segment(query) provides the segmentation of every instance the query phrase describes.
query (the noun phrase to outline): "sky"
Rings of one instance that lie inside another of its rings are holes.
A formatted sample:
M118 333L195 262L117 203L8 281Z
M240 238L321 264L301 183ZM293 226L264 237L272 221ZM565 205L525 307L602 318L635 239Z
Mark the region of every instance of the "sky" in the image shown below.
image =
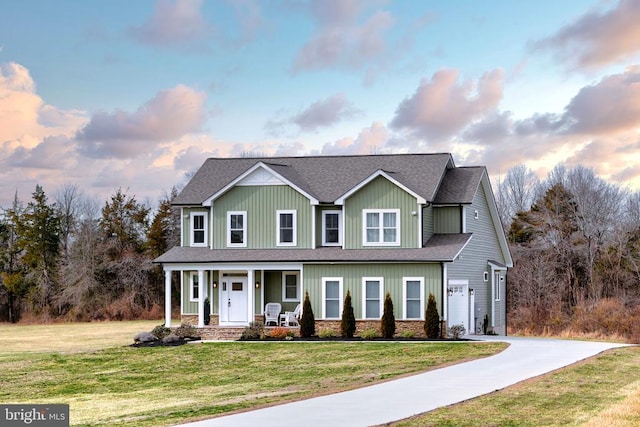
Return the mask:
M640 2L632 0L501 1L349 0L154 0L76 1L25 0L0 2L0 207L9 208L16 193L26 202L39 184L51 200L63 186L76 185L86 194L105 200L119 189L153 205L174 186L180 188L208 157L336 155L451 152L457 166L486 165L494 185L512 167L523 163L542 178L557 164L587 166L609 181L638 191L640 184Z

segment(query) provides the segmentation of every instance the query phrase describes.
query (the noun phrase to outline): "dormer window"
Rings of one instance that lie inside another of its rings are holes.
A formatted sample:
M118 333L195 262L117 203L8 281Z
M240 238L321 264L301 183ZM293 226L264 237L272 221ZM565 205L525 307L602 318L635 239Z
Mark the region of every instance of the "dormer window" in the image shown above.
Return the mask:
M206 212L192 212L190 216L191 218L191 246L207 246L207 229Z

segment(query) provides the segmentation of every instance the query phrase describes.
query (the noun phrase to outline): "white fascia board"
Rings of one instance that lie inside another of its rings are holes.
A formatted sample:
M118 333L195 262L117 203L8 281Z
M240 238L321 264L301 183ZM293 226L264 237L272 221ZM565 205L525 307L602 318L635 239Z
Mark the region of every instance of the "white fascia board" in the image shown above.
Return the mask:
M423 204L427 203L426 199L416 193L389 175L389 174L382 170L378 170L348 191L336 200L336 205L343 205L346 199L354 194L372 181L376 178L381 176L385 178L414 197L415 197L418 203Z
M294 189L304 196L309 200L311 205L318 205L319 201L309 194L301 189L296 185L275 171L263 162L259 162L236 178L220 190L202 202L202 206L210 206L211 203L235 186L245 178L259 168L263 168Z
M452 259L455 261L461 254L469 243L473 237L473 235L470 235L469 238L456 254L454 255Z

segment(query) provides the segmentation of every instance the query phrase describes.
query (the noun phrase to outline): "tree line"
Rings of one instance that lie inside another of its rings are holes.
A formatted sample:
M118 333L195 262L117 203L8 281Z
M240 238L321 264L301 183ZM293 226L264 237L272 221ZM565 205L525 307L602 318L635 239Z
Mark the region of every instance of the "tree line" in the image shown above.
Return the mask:
M41 186L37 185L31 199L25 204L16 193L11 207L0 209L0 321L16 322L23 318L39 320L61 319L79 321L112 319L161 318L164 296L162 268L151 263L153 259L179 243L179 212L170 205L177 192L175 188L161 199L154 210L119 188L102 206L99 201L86 195L75 185L66 185L59 189L51 202Z
M509 170L496 186L496 203L515 263L509 273L507 290L509 327L512 332L555 333L570 331L640 338L640 193L602 179L589 168L556 166L545 179L540 179L523 164ZM72 320L162 318L164 297L164 281L161 267L152 264L152 260L179 242L179 211L171 206L176 190L164 195L153 208L119 188L105 203L86 195L75 185L66 185L56 191L51 201L39 185L26 204L16 195L11 206L0 210L0 321L16 322L24 317L40 320L57 319Z
M593 170L580 166L570 168L560 165L555 167L544 180L539 180L530 169L521 165L511 169L499 184L496 196L502 223L508 238L515 265L508 275L508 316L510 329L514 332L586 334L596 336L618 336L636 341L640 339L640 201L640 193L607 181L597 176Z

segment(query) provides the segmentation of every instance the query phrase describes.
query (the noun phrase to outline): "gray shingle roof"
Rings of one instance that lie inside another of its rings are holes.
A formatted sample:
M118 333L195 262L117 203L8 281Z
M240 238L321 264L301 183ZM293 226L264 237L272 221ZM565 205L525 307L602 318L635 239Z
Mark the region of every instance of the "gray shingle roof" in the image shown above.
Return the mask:
M328 247L313 249L234 249L214 250L204 247L175 247L154 260L154 263L236 263L259 262L299 262L303 263L344 262L393 262L397 263L420 262L451 262L471 239L471 234L439 234L432 237L423 248L409 249L392 248L388 249L355 249L351 250L334 247Z
M341 196L381 169L400 183L428 201L433 201L447 169L455 167L451 155L447 153L438 154L413 154L354 156L271 157L265 158L208 158L191 180L174 200L174 205L199 205L222 189L258 163L262 162L286 179L322 203L333 203Z
M436 197L433 201L434 204L471 204L479 186L483 175L485 172L485 167L459 167L452 169L448 169L441 184Z

